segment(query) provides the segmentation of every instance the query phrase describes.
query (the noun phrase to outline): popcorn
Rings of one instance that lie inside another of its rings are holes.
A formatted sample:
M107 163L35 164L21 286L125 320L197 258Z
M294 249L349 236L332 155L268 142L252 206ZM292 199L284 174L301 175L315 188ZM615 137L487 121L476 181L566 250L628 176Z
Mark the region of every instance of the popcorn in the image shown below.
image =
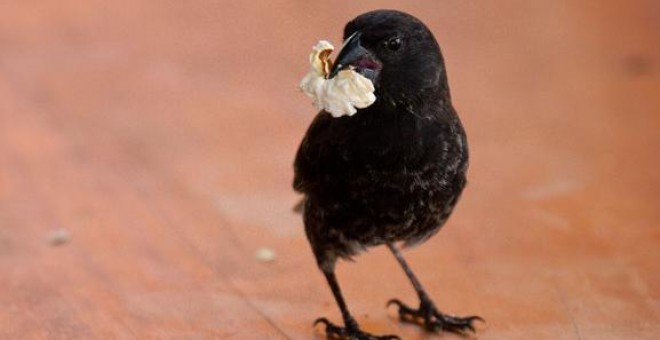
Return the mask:
M332 67L332 63L329 56L335 48L328 41L322 40L317 43L310 55L310 70L301 81L300 86L301 90L308 96L314 99L314 105L317 109L327 111L334 117L340 117L346 115L351 116L356 113L358 109L364 108L369 106L375 102L376 98L374 94L375 89L373 83L367 78L351 69L339 71L336 76L331 79L326 79Z

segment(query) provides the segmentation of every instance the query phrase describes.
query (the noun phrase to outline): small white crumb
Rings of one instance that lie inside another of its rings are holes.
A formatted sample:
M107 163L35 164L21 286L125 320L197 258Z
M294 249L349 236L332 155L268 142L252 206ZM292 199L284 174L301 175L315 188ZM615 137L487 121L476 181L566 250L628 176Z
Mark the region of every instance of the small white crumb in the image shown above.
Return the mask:
M70 236L69 232L65 229L64 228L60 228L50 232L47 237L47 239L50 245L54 246L58 246L66 243L70 240Z
M258 261L267 263L268 262L273 262L276 258L276 254L274 250L270 248L265 247L261 247L256 253L255 256Z
M332 65L329 56L334 48L328 41L321 40L313 49L310 55L310 70L301 81L300 87L303 92L314 100L314 105L317 109L327 111L334 117L340 117L346 115L350 116L356 113L358 108L364 108L369 106L375 102L376 98L374 94L375 89L373 84L369 79L354 71L349 69L340 71L333 79L326 79Z

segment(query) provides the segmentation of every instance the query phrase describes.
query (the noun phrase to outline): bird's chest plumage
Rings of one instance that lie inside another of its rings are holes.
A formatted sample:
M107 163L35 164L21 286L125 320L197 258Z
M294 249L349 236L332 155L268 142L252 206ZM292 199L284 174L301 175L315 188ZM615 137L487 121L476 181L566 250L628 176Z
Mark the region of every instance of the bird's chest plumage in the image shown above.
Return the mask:
M336 230L341 234L339 238L347 242L366 246L395 241L417 242L433 234L449 215L465 184L465 173L467 166L467 148L463 131L458 120L429 120L410 115L397 120L362 120L353 125L335 126L342 130L329 131L336 139L324 143L318 150L318 174L315 191L308 193L308 214L313 215L314 225L308 232L323 234L326 230Z

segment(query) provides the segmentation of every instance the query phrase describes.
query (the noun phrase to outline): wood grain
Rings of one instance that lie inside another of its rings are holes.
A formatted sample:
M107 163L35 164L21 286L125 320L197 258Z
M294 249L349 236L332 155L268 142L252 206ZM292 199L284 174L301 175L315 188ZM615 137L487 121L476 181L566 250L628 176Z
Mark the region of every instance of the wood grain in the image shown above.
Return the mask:
M427 243L405 254L441 310L458 314L480 314L488 321L477 333L481 339L655 339L660 331L660 179L658 149L660 142L660 5L651 0L584 2L475 1L330 3L326 2L92 1L0 2L0 339L222 339L312 338L321 336L310 324L319 315L339 321L339 313L307 246L300 217L290 211L298 199L291 189L293 152L314 112L309 101L295 87L307 68L307 52L319 38L338 43L343 23L361 12L375 7L400 8L418 16L434 30L445 52L454 101L469 133L472 158L468 188L448 227ZM456 338L451 335L428 335L409 325L401 325L383 305L392 296L414 303L414 292L386 249L374 249L354 262L339 264L338 276L351 309L365 330L400 334L405 338ZM255 254L264 247L276 253L274 262L260 262ZM62 244L54 245L50 237L59 230L67 231Z

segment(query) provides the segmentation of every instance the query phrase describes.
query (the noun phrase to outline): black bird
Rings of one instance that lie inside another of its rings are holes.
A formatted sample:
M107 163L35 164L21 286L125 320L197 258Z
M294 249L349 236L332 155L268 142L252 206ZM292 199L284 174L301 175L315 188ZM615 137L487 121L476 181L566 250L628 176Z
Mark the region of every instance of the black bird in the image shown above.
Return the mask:
M350 68L372 80L375 86L376 102L353 115L336 118L322 110L312 122L298 150L295 161L294 189L304 194L303 208L305 231L320 269L324 274L343 316L344 327L337 326L321 317L314 324L324 323L328 336L355 339L397 338L393 335L377 337L362 331L348 309L334 273L335 264L338 258L348 259L369 247L385 244L390 249L409 278L420 299L419 309L413 309L394 298L387 303L398 305L400 319L420 324L430 331L443 330L462 334L469 330L474 331L473 321L482 320L479 316L455 317L440 313L403 258L398 243L405 247L418 244L435 234L448 219L466 183L466 171L468 167L468 149L465 132L451 102L444 62L439 46L430 30L419 20L406 13L390 10L376 10L358 16L346 25L344 31L344 44L329 75L333 77L341 70Z

